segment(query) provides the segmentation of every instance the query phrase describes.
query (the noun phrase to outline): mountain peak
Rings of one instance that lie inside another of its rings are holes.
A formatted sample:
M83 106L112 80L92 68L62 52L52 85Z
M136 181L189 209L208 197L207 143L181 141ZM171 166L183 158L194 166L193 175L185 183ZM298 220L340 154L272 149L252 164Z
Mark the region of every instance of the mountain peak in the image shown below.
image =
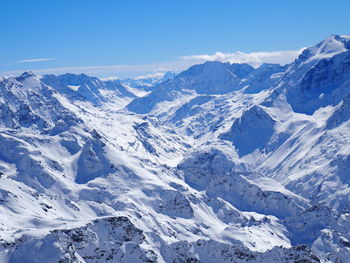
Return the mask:
M19 76L16 78L17 80L22 81L28 78L34 77L38 76L36 74L31 71L26 71L24 72Z
M341 53L348 51L350 48L350 36L344 35L335 35L335 34L328 37L319 43L317 45L306 48L299 57L299 59L305 60L308 62L318 59L329 58Z
M226 62L227 63L223 63L218 61L207 61L202 64L200 64L194 65L179 74L178 77L191 77L195 76L216 77L223 74L223 72L225 72L229 71L230 63Z
M166 72L165 73L163 76L163 79L167 80L172 79L177 75L177 74L171 71L168 71Z
M31 71L26 71L19 76L14 78L17 81L24 84L28 88L33 88L40 87L42 83L41 84L41 80L42 76L36 74Z
M339 52L339 53L349 49L350 36L343 35L345 36L335 35L335 34L330 36L318 44L316 46L322 54L323 53L328 54L330 53Z

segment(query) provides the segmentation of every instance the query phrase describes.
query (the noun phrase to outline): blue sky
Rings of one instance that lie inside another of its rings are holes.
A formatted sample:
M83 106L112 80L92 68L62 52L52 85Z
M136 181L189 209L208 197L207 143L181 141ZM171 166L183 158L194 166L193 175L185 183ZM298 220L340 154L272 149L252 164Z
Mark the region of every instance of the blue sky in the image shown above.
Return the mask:
M263 62L288 62L296 53L291 52L316 43L332 34L350 34L350 22L349 17L350 1L342 0L327 1L323 0L235 0L122 0L1 0L0 5L1 9L0 24L0 75L17 74L22 71L29 70L40 73L85 72L92 75L128 77L168 70L181 70L192 64L209 59L224 59L228 57L253 63L256 56ZM268 53L255 53L262 52L286 51L287 53L272 53L274 58L270 58Z

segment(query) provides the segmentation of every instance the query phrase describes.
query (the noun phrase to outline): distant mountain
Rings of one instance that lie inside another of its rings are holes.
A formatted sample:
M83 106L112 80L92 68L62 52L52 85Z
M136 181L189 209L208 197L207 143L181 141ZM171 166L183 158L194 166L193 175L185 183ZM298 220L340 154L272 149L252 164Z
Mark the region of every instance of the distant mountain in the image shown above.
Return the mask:
M128 105L128 110L141 114L150 113L159 102L166 101L172 101L183 96L208 95L219 95L247 88L247 92L257 92L265 88L272 86L278 78L277 73L283 72L284 68L278 65L269 65L265 64L256 69L247 64L232 64L213 61L191 67L187 70L179 74L173 79L156 85L148 95L134 100ZM270 78L275 74L276 78Z
M69 98L74 99L86 100L95 104L100 104L104 99L110 98L110 93L106 98L102 91L111 91L116 98L123 97L127 97L134 98L135 94L130 91L121 83L118 80L114 81L110 80L106 81L103 81L95 77L91 77L84 74L77 75L68 73L66 74L57 76L53 75L44 75L41 79L41 81L48 85L53 87L59 92L68 96Z
M0 262L25 262L35 263L44 262L238 262L266 263L275 262L348 262L350 251L350 37L333 35L316 45L305 49L295 61L287 65L263 64L256 69L246 64L210 62L194 66L176 75L138 81L103 80L83 74L45 75L40 77L28 71L17 77L1 77L0 83Z
M148 90L152 88L154 86L162 82L173 79L176 75L175 73L171 72L167 71L169 72L162 73L158 73L141 76L134 78L125 79L121 80L121 82L133 88L143 89Z

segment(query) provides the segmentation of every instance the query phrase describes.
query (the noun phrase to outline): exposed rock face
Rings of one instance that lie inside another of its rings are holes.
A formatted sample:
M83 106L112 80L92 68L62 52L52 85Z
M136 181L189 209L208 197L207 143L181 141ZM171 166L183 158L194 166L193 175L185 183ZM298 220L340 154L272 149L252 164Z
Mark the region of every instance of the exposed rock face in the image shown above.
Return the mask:
M135 227L127 217L109 217L101 219L95 220L85 226L77 228L65 230L54 230L42 240L32 240L27 243L18 246L9 262L42 262L43 259L47 262L130 262L157 262L157 256L153 250L140 247L145 241L145 237L142 230ZM47 261L45 254L54 256ZM28 248L32 248L29 255ZM45 250L44 254L41 251Z

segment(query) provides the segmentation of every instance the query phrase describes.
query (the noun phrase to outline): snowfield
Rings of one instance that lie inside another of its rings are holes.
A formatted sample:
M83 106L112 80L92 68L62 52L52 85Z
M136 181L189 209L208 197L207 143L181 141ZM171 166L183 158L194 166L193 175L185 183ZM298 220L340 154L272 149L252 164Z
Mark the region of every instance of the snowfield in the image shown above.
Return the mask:
M28 71L17 77L1 77L0 83L0 262L8 263L159 262L200 262L207 263L230 262L349 262L350 252L350 37L333 35L316 45L305 49L293 63L285 66L264 64L255 69L249 65L212 62L196 65L176 75L172 73L124 81L113 78L104 80L82 74L46 75L40 76Z

